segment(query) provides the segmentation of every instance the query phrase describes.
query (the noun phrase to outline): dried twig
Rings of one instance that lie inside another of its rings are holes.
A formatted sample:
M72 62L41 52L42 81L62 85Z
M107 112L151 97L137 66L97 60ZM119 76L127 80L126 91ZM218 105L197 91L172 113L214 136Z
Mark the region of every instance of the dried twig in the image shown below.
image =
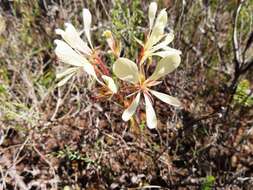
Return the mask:
M238 72L240 67L241 62L242 63L240 47L239 47L237 31L237 27L239 14L242 6L242 2L244 1L240 1L234 13L233 31L233 37L232 35L233 41L233 48L234 58L235 68L235 72Z

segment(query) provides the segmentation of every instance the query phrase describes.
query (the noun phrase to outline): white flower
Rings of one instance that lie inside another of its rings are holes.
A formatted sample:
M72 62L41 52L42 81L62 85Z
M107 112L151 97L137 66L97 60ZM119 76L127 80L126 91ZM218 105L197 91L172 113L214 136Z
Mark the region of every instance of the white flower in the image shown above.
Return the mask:
M157 4L156 2L152 2L149 7L149 15L148 13L149 19L149 33L147 37L147 39L143 46L144 52L144 54L140 62L142 64L148 57L155 56L159 56L163 58L170 55L175 53L180 54L181 54L181 52L168 46L173 40L174 36L173 32L165 33L164 31L167 24L167 13L165 9L161 10L157 17L156 18Z
M80 52L85 54L86 56L91 54L93 50L93 46L91 42L91 37L90 33L92 17L90 11L87 9L83 9L83 19L84 29L85 35L88 41L89 45L89 47L86 42L85 42L80 38L80 34L71 23L67 23L65 24L66 28L65 31L61 29L56 29L56 33L60 35L72 48Z
M65 24L66 28L65 31L61 29L56 29L56 33L58 34L62 37L64 41L60 40L56 40L54 41L56 45L55 52L58 58L63 62L72 66L64 71L58 74L57 73L57 78L64 78L58 83L58 87L63 85L73 76L81 69L82 69L88 74L92 76L97 80L100 82L97 78L97 76L95 70L93 66L90 62L89 59L92 54L93 50L93 47L91 43L90 32L91 18L91 14L88 9L83 9L83 15L84 29L86 36L87 39L89 43L90 47L87 44L87 43L82 40L79 33L71 23L67 23Z
M65 83L81 69L82 69L88 74L95 78L101 85L106 85L100 81L97 76L94 67L90 61L92 58L94 51L93 46L91 42L90 30L91 22L92 17L90 11L87 9L83 9L83 13L84 31L89 44L89 47L86 42L82 40L79 33L71 23L65 23L66 28L65 31L61 29L56 29L56 33L60 35L64 41L60 40L56 40L54 41L56 45L55 52L57 56L62 62L67 64L71 66L71 67L56 75L57 78L62 78L62 80L56 85L61 86L65 84ZM117 87L112 78L108 76L103 75L102 77L106 84L109 90L113 93L117 93Z
M114 63L113 67L113 71L117 77L124 81L134 84L136 88L135 94L137 94L130 106L123 112L122 119L125 121L127 121L132 117L136 110L140 102L141 94L143 94L145 103L146 111L146 118L147 126L151 129L156 128L157 124L157 120L155 112L151 102L152 97L151 94L153 95L162 101L168 104L178 107L181 105L180 101L176 98L163 93L152 90L151 91L151 87L159 84L161 82L157 81L157 80L166 75L172 72L179 66L181 59L178 53L173 52L175 54L171 54L166 57L161 59L158 63L152 75L146 79L143 75L141 71L139 71L137 65L129 59L125 58L120 58Z
M61 35L61 36L64 40L66 42L75 50L80 52L86 55L90 55L92 51L88 46L86 42L85 42L81 39L79 34L75 28L71 23L67 23L65 24L66 28L65 31L61 29L57 29L55 30L56 34Z
M62 62L70 65L71 67L60 73L58 73L56 77L59 78L63 78L58 84L58 86L62 86L63 85L73 76L81 69L82 69L87 73L97 79L96 73L92 64L83 56L79 53L73 50L68 44L61 40L55 40L54 42L56 45L55 52L57 56Z

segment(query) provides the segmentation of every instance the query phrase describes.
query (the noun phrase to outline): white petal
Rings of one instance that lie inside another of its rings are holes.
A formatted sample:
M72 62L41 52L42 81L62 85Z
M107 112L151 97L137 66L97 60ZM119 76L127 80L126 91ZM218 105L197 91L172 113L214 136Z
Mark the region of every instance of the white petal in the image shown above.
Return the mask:
M154 28L152 32L145 45L145 50L150 50L152 47L153 46L163 38L164 28L161 26L156 26L158 27Z
M113 71L116 76L122 80L135 84L139 81L139 75L138 68L136 64L130 60L126 58L119 58L113 65Z
M74 72L77 71L78 68L76 67L73 67L69 68L61 72L56 74L56 78L61 78Z
M163 93L152 90L149 90L152 94L162 101L168 104L172 105L176 107L180 107L181 106L181 102L176 98Z
M163 46L163 50L170 51L172 51L181 55L183 53L181 51L170 47L169 46L165 46L164 48Z
M53 42L57 45L55 49L55 52L59 59L65 63L76 66L83 66L83 63L88 61L80 55L75 52L68 44L60 40L56 40Z
M59 82L57 84L58 87L62 86L76 73L72 73L68 75Z
M152 129L156 128L157 124L157 120L155 112L152 104L148 96L149 95L144 94L145 101L146 113L146 120L148 128Z
M167 34L165 38L162 42L157 44L158 45L153 46L152 49L153 52L158 50L161 49L165 48L167 46L172 42L174 38L174 34L172 32L168 34Z
M91 41L90 30L91 26L92 18L90 11L87 9L83 9L83 16L84 28L85 34L89 43L92 48L93 48Z
M179 65L181 60L180 56L177 54L173 54L161 59L158 63L156 67L154 73L146 80L154 80L154 81L170 73L176 69Z
M60 29L55 29L55 33L62 36L65 32L64 30Z
M135 113L140 101L140 94L139 92L131 104L123 113L122 118L124 121L128 121L133 115Z
M56 29L55 32L61 36L71 47L85 54L88 54L88 56L91 52L90 48L86 45L88 44L86 43L80 38L79 33L78 33L73 25L69 23L66 23L65 26L66 26L66 30L64 31L60 29Z
M136 42L143 47L144 45L142 41L135 37L133 37Z
M114 81L111 77L104 75L102 75L103 80L105 81L108 87L113 93L117 93L118 90L116 85Z
M145 48L148 50L149 49L162 39L164 36L164 28L166 27L167 21L167 13L165 9L163 9L159 14L156 20L156 22L154 26L151 34L148 40Z
M150 31L152 29L154 21L156 15L157 7L157 3L156 2L152 2L151 4L150 2L148 14L149 19L149 23Z
M171 48L163 51L159 51L152 54L152 55L159 56L163 58L164 58L168 56L170 56L176 54L180 55L181 53L182 52L178 50L173 48Z
M84 71L96 78L96 74L94 68L89 62L86 58L80 55L76 52L66 43L60 40L54 40L55 44L57 45L55 49L55 52L58 58L63 62L74 66L83 67Z
M163 26L164 29L167 23L167 14L166 9L163 9L163 11L162 9L157 17L156 24L154 25L159 25Z
M83 70L87 73L92 76L97 80L98 80L97 77L94 67L88 62L88 63L83 65Z

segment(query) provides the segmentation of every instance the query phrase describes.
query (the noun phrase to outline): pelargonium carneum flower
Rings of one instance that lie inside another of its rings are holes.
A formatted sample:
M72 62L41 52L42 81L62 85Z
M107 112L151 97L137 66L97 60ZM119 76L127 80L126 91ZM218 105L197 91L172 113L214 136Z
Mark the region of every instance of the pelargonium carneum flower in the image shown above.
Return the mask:
M122 117L123 121L128 121L135 113L141 101L141 97L144 97L144 99L146 110L146 123L149 128L155 128L157 125L157 120L155 111L153 107L153 96L168 104L178 107L181 105L180 101L176 98L152 89L155 86L161 83L161 78L175 70L179 65L181 60L180 56L181 52L168 46L172 41L174 37L172 32L168 33L164 32L167 22L167 14L165 9L161 10L159 14L156 17L157 7L157 3L151 3L149 7L149 32L144 43L137 39L136 39L142 46L142 47L138 61L135 63L129 59L120 57L121 47L120 42L115 40L115 39L110 31L105 31L104 35L112 53L116 56L117 60L113 65L113 72L118 78L130 84L125 86L119 92L115 98L123 99L121 92L125 90L132 91L128 97L136 95L128 108L123 112ZM67 22L65 30L57 29L56 33L60 35L64 40L54 40L57 45L55 50L56 54L61 61L72 66L56 76L64 79L58 83L59 87L65 83L80 70L83 70L97 80L103 87L99 89L97 98L112 97L112 95L118 92L118 88L113 79L109 76L109 72L103 61L99 57L100 53L99 48L94 48L91 41L90 31L91 21L91 15L88 9L84 9L83 12L84 32L86 37L86 41L82 40L79 33L72 24L68 23ZM152 56L158 56L162 58L157 63L153 73L151 76L147 76L147 71L152 61Z
M100 58L97 56L96 49L94 49L91 41L90 30L91 22L92 18L91 14L88 9L83 9L83 14L84 32L87 38L88 44L81 39L80 35L75 28L71 23L65 23L66 28L65 31L61 29L56 29L56 33L60 35L64 40L56 40L54 41L56 45L55 52L58 58L63 62L71 66L71 67L62 72L57 74L57 78L63 78L58 84L58 86L62 86L73 76L82 69L85 72L95 78L101 85L105 84L99 80L96 71L100 71L93 66L98 64L105 73L101 72L101 76L112 93L117 93L117 88L113 80L108 76L104 75L104 73L108 74L105 68L101 62Z
M65 31L61 29L56 29L56 31L55 32L61 36L68 44L70 46L75 50L80 53L83 54L87 58L92 55L93 50L94 52L93 46L91 42L90 29L92 18L90 11L87 9L83 9L83 19L84 29L85 35L88 41L89 45L89 47L87 43L81 39L80 34L71 23L65 23L66 28Z
M96 73L93 66L92 65L85 57L81 55L77 52L72 49L68 44L61 40L54 40L55 44L57 45L55 49L55 52L57 56L62 62L70 65L71 67L62 72L57 74L56 77L59 78L63 78L58 84L58 86L62 86L63 85L73 76L79 71L82 69L90 75L94 77L95 78L97 78Z
M146 113L146 120L147 126L151 129L156 128L157 124L157 120L156 115L154 109L152 105L152 95L153 95L162 101L168 104L178 107L181 105L180 101L176 98L160 92L150 89L154 86L160 84L159 79L172 72L179 66L181 59L179 53L175 53L161 59L157 64L153 74L146 79L145 74L140 70L138 68L137 64L130 60L126 58L120 58L114 63L113 67L113 71L118 78L126 82L133 84L136 90L133 94L137 94L133 101L130 105L123 113L122 118L124 121L128 121L134 114L140 102L141 94L143 94L145 103Z
M179 54L181 53L180 51L175 49L168 46L173 40L174 36L173 32L166 33L165 30L167 23L167 13L165 9L161 10L157 17L156 16L157 8L157 4L156 2L152 2L149 7L149 13L148 11L149 21L149 32L146 40L144 44L140 42L141 43L143 47L142 51L142 55L140 63L142 64L148 57L155 56L159 56L163 58L167 56L175 53Z

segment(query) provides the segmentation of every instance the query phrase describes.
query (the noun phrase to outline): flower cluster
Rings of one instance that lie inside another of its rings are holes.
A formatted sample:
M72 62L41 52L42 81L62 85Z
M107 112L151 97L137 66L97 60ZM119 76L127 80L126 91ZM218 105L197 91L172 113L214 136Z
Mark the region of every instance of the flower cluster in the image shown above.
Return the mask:
M146 124L151 129L157 127L157 120L154 108L153 107L153 96L166 103L180 108L181 102L176 98L168 95L151 89L162 82L161 79L166 75L174 71L179 65L181 60L180 56L181 52L168 46L173 40L174 36L172 32L166 33L165 30L167 23L167 13L165 9L161 10L157 15L157 4L153 1L149 7L148 15L149 17L149 31L144 42L137 39L135 40L142 46L141 49L140 55L136 63L127 58L120 57L121 44L113 38L111 31L105 31L104 35L112 53L117 59L113 64L111 73L109 69L99 56L99 50L93 46L90 33L91 22L92 20L91 14L88 9L83 9L84 32L86 37L86 42L82 40L79 33L72 24L68 23L67 22L65 30L57 29L56 33L60 35L64 40L55 40L56 47L55 52L60 61L69 65L67 69L58 74L57 77L61 79L58 84L58 86L62 86L72 77L81 70L86 73L97 81L99 85L108 90L112 96L116 94L119 96L124 89L132 89L132 92L126 97L132 97L133 101L131 103L124 111L121 118L126 122L132 118L141 102L141 97L144 97L145 108L146 112ZM157 63L153 73L149 76L147 76L148 71L152 58L156 56L160 59ZM119 79L124 82L117 81L118 86L113 79L111 74L113 74Z

